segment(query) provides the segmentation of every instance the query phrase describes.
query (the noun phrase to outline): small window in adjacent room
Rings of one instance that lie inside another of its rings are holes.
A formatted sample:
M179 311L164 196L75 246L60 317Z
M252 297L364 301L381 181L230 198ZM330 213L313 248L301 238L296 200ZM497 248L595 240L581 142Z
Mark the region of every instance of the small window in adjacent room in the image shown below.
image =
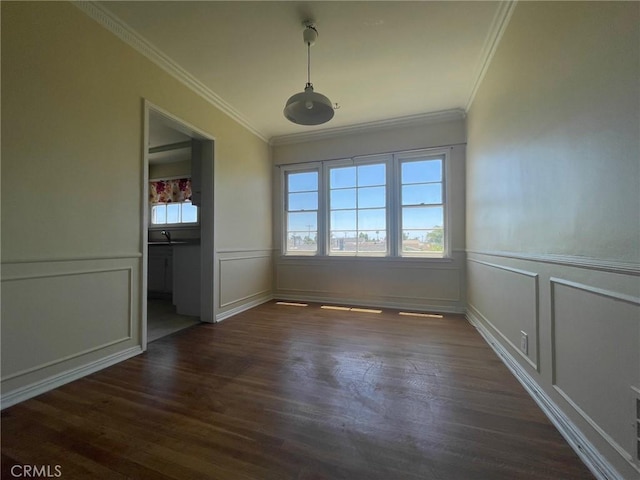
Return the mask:
M149 186L150 222L151 225L168 225L197 224L199 220L198 213L198 207L192 204L191 199L191 178L178 178L176 179L165 179L150 181Z
M151 209L151 224L154 225L179 224L194 224L198 223L198 207L193 205L190 200L185 202L173 203L162 203L152 204Z

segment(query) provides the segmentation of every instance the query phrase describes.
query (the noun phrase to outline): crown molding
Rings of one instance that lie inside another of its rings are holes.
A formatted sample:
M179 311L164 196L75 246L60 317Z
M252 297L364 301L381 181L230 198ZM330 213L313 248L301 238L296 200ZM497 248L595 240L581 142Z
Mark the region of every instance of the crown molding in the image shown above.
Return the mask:
M272 146L299 143L339 136L370 132L450 121L464 118L470 108L517 3L517 0L501 2L495 15L489 32L486 36L475 77L475 82L465 108L427 113L333 128L269 137L251 124L241 113L175 62L118 17L93 0L70 2L80 10L197 94L245 128Z
M473 102L499 44L503 34L507 27L518 0L501 1L483 45L479 63L476 69L475 80L473 87L465 108L465 112L468 112Z
M157 65L238 123L266 142L269 140L265 134L257 129L237 110L180 66L134 30L118 17L94 1L75 1L71 3L123 41Z
M464 119L466 114L463 109L453 109L414 115L363 123L325 129L308 132L303 132L272 137L269 142L270 146L275 146L308 142L341 136L375 132L403 127L411 127Z

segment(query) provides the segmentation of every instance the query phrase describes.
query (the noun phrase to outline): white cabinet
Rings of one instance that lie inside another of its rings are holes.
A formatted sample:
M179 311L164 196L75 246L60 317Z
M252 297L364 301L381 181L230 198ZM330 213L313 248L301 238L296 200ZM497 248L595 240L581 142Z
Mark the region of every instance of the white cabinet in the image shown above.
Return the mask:
M197 316L200 317L200 280L201 276L200 263L200 244L182 244L173 246L173 303L178 314Z
M169 246L159 246L155 245L149 247L148 264L148 292L150 296L166 296L171 295L173 283L173 273L172 248Z

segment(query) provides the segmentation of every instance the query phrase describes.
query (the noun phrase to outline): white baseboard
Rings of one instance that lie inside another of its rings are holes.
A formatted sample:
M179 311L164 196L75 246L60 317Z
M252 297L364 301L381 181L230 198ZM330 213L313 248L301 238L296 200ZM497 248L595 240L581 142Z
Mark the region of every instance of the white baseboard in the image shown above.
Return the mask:
M585 436L554 402L529 374L494 336L479 318L480 314L470 307L466 311L467 320L478 330L485 340L521 384L553 424L584 463L598 480L624 480L611 464L605 459Z
M229 310L223 312L216 315L216 323L220 322L233 316L250 309L262 304L270 301L274 299L274 297L271 293L267 295L261 296L249 302L241 304Z
M31 398L98 371L135 356L143 352L141 346L135 346L94 361L82 366L71 369L6 393L2 393L0 397L0 410L11 406Z

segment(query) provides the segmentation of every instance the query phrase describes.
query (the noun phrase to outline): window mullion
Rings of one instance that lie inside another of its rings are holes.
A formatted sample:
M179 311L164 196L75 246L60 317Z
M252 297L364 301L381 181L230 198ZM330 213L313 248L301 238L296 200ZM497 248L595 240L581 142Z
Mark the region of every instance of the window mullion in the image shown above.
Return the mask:
M317 234L318 250L317 255L327 255L328 235L329 235L327 225L328 225L329 205L329 196L327 192L328 184L327 180L328 170L327 165L323 164L318 167L318 211L317 220L318 230Z
M356 249L355 254L357 257L360 252L360 238L359 219L360 215L359 204L359 170L357 164L355 166L355 229L355 241Z
M401 234L402 229L401 220L401 191L400 163L396 155L393 155L391 162L392 164L389 170L389 181L390 223L389 228L390 246L390 255L395 257L400 256Z

